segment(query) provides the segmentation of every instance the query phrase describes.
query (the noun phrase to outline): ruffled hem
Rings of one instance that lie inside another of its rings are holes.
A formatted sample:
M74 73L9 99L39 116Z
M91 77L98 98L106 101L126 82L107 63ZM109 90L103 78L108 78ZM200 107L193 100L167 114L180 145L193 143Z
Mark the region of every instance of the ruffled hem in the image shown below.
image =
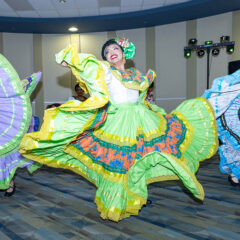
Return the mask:
M135 111L142 116L134 122L135 126L139 126L139 121L143 124L142 129L134 133L137 135L138 141L129 131L127 136L122 132L123 126L130 127L124 124L114 129L109 128L111 124L116 125L114 121L121 121L118 114L114 117L107 118L103 125L90 132L99 133L102 139L114 144L120 148L123 148L120 143L127 137L128 151L131 144L135 144L140 150L143 142L140 135L142 134L151 144L155 141L153 137L164 136L165 131L169 130L170 126L165 122L173 123L173 127L178 133L175 144L181 151L176 153L172 148L168 151L173 151L176 156L172 154L160 152L153 149L148 153L143 156L137 155L133 164L128 171L124 172L114 170L114 168L107 168L98 162L89 155L73 146L71 142L78 138L74 133L74 128L80 134L93 125L95 114L89 114L87 119L79 125L72 114L65 112L61 112L61 119L64 123L65 128L58 132L60 126L56 124L56 131L51 128L51 135L43 130L49 129L43 124L42 132L37 133L27 134L24 139L21 145L21 152L25 157L52 167L69 169L82 176L91 182L96 185L97 189L95 201L102 218L118 221L131 215L137 215L142 206L146 203L147 195L147 185L154 182L168 180L181 180L186 187L192 192L195 197L203 200L204 196L204 192L202 187L194 175L199 165L199 161L212 156L216 152L218 144L215 120L213 112L206 99L202 98L185 102L172 114L165 116L159 110L154 117L154 123L158 132L154 133L155 128L151 128L150 119L145 114L148 110L141 104L130 104L131 107L121 105L125 109L119 110L131 115ZM52 116L50 112L45 121L50 122L52 117L56 121L57 114ZM118 110L110 107L108 114L115 115ZM72 129L68 130L67 127L73 120ZM119 133L118 138L112 138L116 132ZM170 142L176 136L170 135ZM144 121L140 119L145 116ZM178 120L175 125L175 118ZM106 123L110 119L110 123ZM191 110L194 109L195 113Z
M14 176L17 169L20 168L26 167L27 168L29 173L32 173L42 166L41 165L40 163L31 161L22 157L18 152L14 152L5 157L1 158L0 159L1 162L0 167L1 167L0 172L0 189L7 189L10 187L10 183Z
M157 152L153 152L140 159L134 164L126 175L118 175L118 181L114 181L108 175L97 175L98 180L94 182L97 187L95 202L102 218L111 220L116 222L132 215L137 215L139 211L146 202L148 196L147 189L148 184L159 181L172 180L177 180L181 179L183 183L194 195L197 199L204 200L204 192L202 186L197 180L193 173L189 170L187 166L178 159L173 157L170 155ZM88 180L96 178L88 175L87 178ZM86 178L86 175L80 174Z
M225 174L228 174L233 173L235 177L239 179L240 181L240 150L239 148L237 149L232 146L229 142L225 141L224 144L219 147L220 164L219 167L221 172Z
M199 166L199 162L209 158L213 156L217 152L218 148L218 144L217 127L214 112L211 105L204 97L200 98L188 100L184 102L173 112L182 120L188 129L188 132L186 136L185 140L181 146L181 152L183 153L183 157L195 164L191 164L190 169L196 172Z

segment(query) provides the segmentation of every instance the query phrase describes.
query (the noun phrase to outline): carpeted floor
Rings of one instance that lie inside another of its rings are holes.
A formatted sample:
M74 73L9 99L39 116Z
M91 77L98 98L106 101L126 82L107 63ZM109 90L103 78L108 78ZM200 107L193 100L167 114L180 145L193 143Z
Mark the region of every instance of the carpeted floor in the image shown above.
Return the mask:
M227 181L227 176L220 173L218 167L219 160L217 156L201 163L197 176L205 190L205 199L203 203L195 200L179 181L163 182L149 185L149 197L153 203L143 208L138 216L132 216L117 223L101 219L94 203L95 187L79 176L68 171L44 167L31 176L24 170L19 170L15 179L17 187L15 194L10 198L4 198L4 192L0 192L0 240L20 240L24 239L31 240L63 240L90 239L107 240L136 239L140 240L147 239L197 239L201 240L206 239L240 239L240 187L232 187Z

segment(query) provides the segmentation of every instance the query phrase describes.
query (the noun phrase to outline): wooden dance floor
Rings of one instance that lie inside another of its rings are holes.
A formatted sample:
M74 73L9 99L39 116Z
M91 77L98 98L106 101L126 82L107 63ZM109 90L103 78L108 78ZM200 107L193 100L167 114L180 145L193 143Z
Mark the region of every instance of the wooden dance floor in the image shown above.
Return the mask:
M95 187L79 176L68 171L44 167L36 172L33 176L29 175L25 169L18 171L15 179L17 187L15 194L9 198L4 198L4 192L0 192L0 240L68 240L87 239L110 240L135 239L139 240L148 239L182 239L186 240L191 239L236 239L240 240L240 187L232 187L227 181L227 176L220 173L218 165L220 159L216 156L202 163L197 175L205 190L205 199L203 203L194 200L180 182L165 182L149 185L149 197L153 203L143 208L138 216L132 216L117 223L101 219L94 203Z

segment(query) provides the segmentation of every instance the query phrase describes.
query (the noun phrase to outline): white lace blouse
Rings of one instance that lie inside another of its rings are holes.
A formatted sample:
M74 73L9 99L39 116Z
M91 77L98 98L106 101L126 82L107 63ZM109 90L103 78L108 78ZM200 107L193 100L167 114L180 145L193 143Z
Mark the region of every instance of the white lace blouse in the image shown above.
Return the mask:
M113 75L111 71L105 64L101 63L105 72L105 75L108 89L110 97L110 101L111 101L116 104L127 103L134 103L139 101L139 91L137 90L127 88Z

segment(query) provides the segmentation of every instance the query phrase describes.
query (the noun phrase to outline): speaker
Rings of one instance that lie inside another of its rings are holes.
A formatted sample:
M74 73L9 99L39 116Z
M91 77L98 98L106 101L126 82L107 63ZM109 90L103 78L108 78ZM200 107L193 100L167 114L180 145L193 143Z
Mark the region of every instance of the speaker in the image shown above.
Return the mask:
M240 69L240 60L236 60L238 61L233 61L229 62L228 69L228 74L232 74L233 73L239 69Z

